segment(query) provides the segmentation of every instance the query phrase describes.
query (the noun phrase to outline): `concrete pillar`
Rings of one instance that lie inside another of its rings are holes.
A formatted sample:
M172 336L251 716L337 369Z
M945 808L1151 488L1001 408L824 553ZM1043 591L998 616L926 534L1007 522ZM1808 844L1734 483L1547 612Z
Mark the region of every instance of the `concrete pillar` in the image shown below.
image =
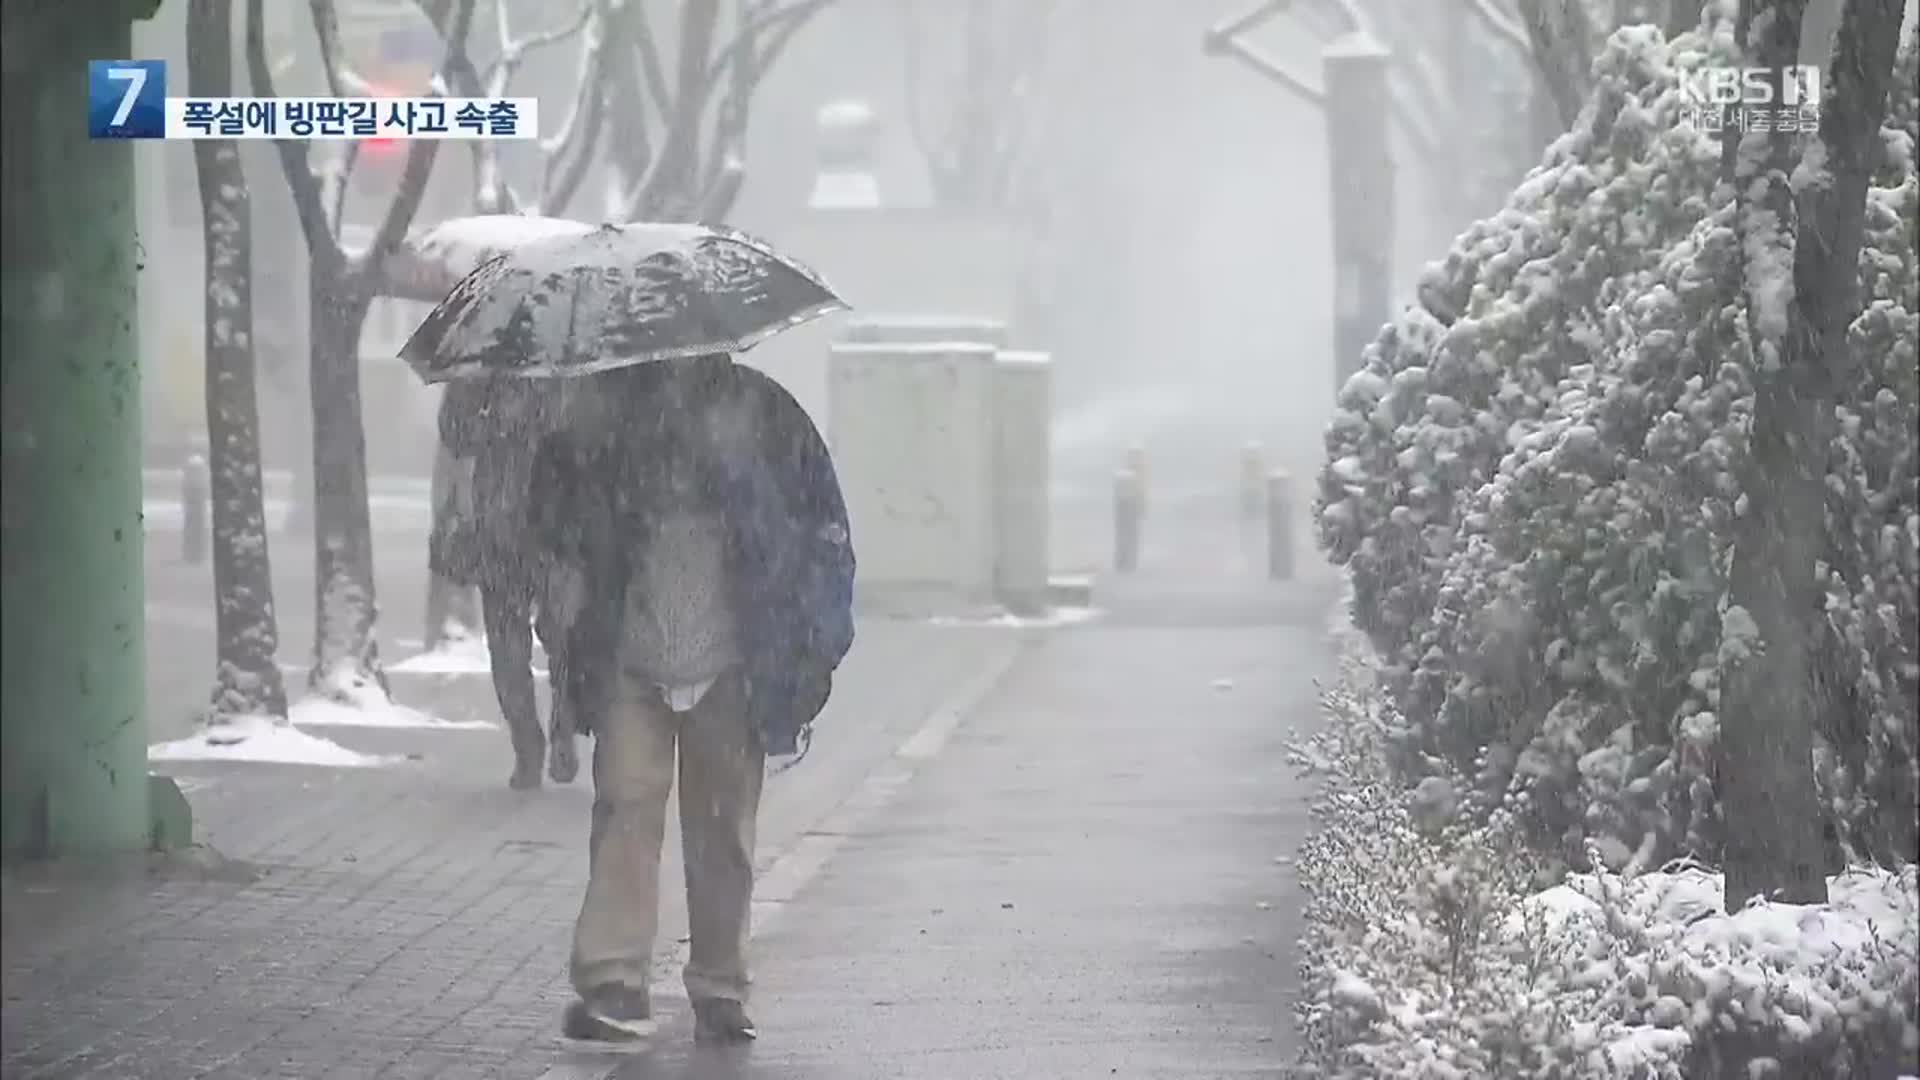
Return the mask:
M959 341L983 343L1004 350L1010 345L1008 325L997 319L954 316L885 315L853 318L846 323L840 340L856 343L934 343Z
M151 843L144 680L140 383L137 364L136 215L132 153L127 143L87 138L86 61L130 56L132 20L153 14L148 3L6 5L3 18L5 124L0 126L0 155L7 163L0 193L7 253L0 309L4 456L0 519L4 532L4 604L0 606L0 681L0 837L5 858L79 856L145 849Z
M904 615L925 615L989 603L994 599L997 551L995 479L995 348L974 342L885 343L840 343L831 348L828 367L828 435L847 502L855 547L860 563L857 598L865 609Z
M1238 489L1238 501L1242 522L1254 522L1260 519L1266 503L1266 481L1267 469L1265 448L1258 441L1251 441L1243 445L1239 464Z
M997 585L1001 603L1017 614L1033 614L1047 609L1050 564L1051 394L1051 357L1044 352L1002 351L997 355L995 376Z
M879 132L876 115L866 102L847 100L824 105L816 114L817 168L814 185L808 200L808 208L818 210L847 210L874 209L883 205L875 160L875 147Z
M1335 275L1333 372L1336 392L1361 366L1363 351L1391 315L1392 254L1395 237L1393 175L1389 138L1390 100L1388 77L1390 51L1363 31L1353 31L1330 43L1322 53L1328 132Z
M1144 477L1128 468L1116 471L1114 482L1114 570L1125 575L1138 569L1144 517Z

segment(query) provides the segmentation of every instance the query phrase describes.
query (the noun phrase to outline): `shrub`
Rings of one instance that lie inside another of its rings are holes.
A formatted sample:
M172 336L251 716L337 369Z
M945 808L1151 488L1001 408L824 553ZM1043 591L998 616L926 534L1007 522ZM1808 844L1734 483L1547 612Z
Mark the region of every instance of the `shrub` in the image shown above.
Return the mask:
M1400 717L1356 664L1324 700L1326 724L1295 747L1295 762L1318 783L1314 830L1296 862L1308 900L1299 1018L1302 1075L1336 1078L1723 1078L1776 1077L1888 1078L1920 1070L1920 1028L1916 1028L1920 935L1915 870L1859 869L1833 878L1831 903L1820 907L1756 903L1730 917L1719 909L1722 881L1698 865L1614 874L1591 852L1594 869L1545 888L1510 807L1448 816L1439 774L1410 790L1390 759L1403 737Z
M1580 866L1591 841L1611 866L1717 855L1717 813L1707 767L1715 752L1720 667L1751 640L1752 626L1722 614L1751 397L1741 259L1725 185L1717 185L1720 144L1681 122L1678 73L1731 56L1727 27L1712 23L1667 43L1648 26L1617 31L1596 64L1596 91L1575 130L1559 140L1499 214L1470 228L1425 276L1418 303L1385 329L1339 397L1317 503L1320 542L1354 582L1353 617L1382 654L1384 690L1400 718L1389 758L1398 775L1452 777L1477 793L1468 805L1512 813L1532 844ZM1822 669L1831 679L1816 770L1839 852L1889 863L1914 850L1920 684L1920 462L1916 460L1916 315L1915 45L1903 50L1861 257L1868 305L1851 330L1860 369L1832 447Z

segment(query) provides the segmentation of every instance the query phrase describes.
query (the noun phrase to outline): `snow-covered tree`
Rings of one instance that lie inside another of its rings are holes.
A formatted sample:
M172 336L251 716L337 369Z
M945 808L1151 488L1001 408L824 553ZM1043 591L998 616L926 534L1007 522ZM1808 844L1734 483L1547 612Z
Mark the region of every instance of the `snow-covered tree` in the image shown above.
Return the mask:
M1736 191L1721 181L1722 148L1678 93L1681 72L1740 61L1733 23L1715 6L1700 29L1669 41L1647 24L1617 31L1597 58L1586 108L1499 213L1469 229L1423 278L1419 302L1385 329L1339 397L1318 504L1321 543L1353 576L1356 621L1383 654L1385 685L1405 718L1397 763L1408 776L1455 772L1474 782L1462 808L1484 813L1516 793L1535 837L1577 864L1589 839L1617 864L1661 859L1682 850L1718 859L1723 836L1712 771L1721 757L1721 681L1758 629L1727 603L1755 418L1755 356ZM1865 197L1864 310L1849 326L1855 367L1835 395L1819 652L1836 707L1819 715L1818 789L1840 849L1859 858L1911 851L1914 778L1916 518L1912 79L1906 74L1879 140L1884 152Z
M309 678L312 690L345 701L387 693L375 635L377 613L358 351L362 328L391 256L399 248L422 201L440 140L413 140L397 188L368 245L352 251L342 241L343 195L327 205L332 183L344 186L344 172L328 163L317 169L308 142L288 139L276 143L308 252L310 381L313 422L316 601L315 655ZM351 89L343 57L337 13L331 0L313 0L312 15L329 93L339 97ZM255 94L275 97L274 82L266 51L262 0L247 0L246 55ZM434 24L448 26L447 53L460 56L474 14L475 0L420 0Z
M217 627L216 673L207 720L211 739L242 717L287 717L287 699L277 659L278 637L263 499L260 434L253 335L250 193L235 140L204 140L194 143L204 234L206 395L212 519L212 555ZM232 96L232 0L190 0L187 16L189 82L194 96Z

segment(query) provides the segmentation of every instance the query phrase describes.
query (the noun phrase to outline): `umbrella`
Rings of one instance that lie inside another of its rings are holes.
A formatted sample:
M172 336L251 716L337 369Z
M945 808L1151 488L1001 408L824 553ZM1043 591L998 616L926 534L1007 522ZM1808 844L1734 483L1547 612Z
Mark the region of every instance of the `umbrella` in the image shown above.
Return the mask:
M471 215L444 220L411 235L384 263L383 295L435 304L445 298L454 285L486 260L538 240L559 236L583 236L593 231L594 225L576 220L523 214Z
M717 225L649 224L603 225L579 235L548 234L514 246L474 268L422 323L399 353L427 383L494 375L561 376L591 373L663 359L743 351L776 333L847 306L810 270L782 256L758 239Z

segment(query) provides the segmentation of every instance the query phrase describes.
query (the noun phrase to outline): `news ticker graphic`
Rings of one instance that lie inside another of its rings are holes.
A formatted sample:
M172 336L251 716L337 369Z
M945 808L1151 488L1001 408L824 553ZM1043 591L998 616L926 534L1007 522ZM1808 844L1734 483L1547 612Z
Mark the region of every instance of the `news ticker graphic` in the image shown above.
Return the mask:
M103 61L89 61L88 120L90 137L105 139L311 139L315 140L472 139L532 139L538 136L538 98L357 97L349 98L200 98L167 96L167 65L163 60Z

